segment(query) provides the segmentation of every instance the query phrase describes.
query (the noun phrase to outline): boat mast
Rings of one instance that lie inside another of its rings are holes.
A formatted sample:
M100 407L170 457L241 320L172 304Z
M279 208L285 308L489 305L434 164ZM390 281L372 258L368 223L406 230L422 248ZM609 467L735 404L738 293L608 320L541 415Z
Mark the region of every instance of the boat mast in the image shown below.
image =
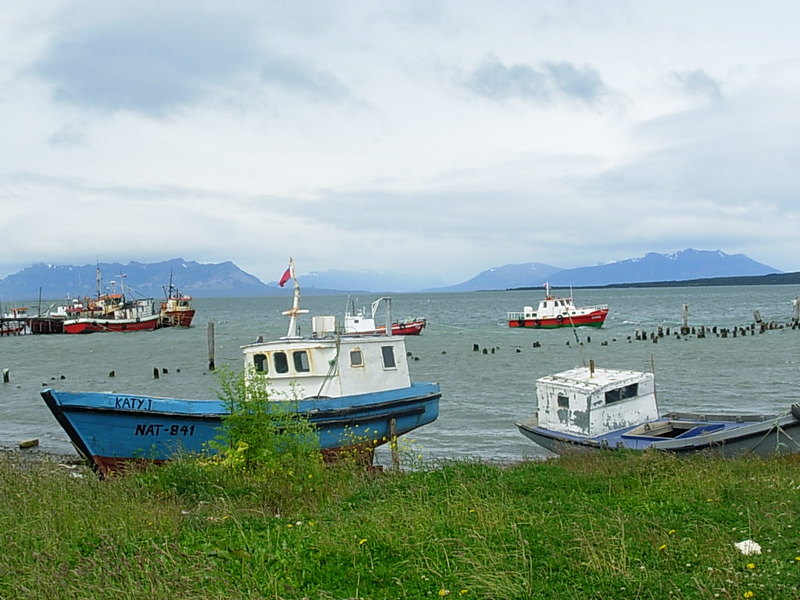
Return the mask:
M96 295L99 300L101 295L102 283L102 276L100 268L97 262L96 269Z
M300 286L295 274L293 259L290 256L289 265L290 277L294 280L293 300L293 304L292 308L282 313L284 315L290 317L289 325L286 338L300 337L297 322L297 315L308 313L309 311L305 309L300 309Z

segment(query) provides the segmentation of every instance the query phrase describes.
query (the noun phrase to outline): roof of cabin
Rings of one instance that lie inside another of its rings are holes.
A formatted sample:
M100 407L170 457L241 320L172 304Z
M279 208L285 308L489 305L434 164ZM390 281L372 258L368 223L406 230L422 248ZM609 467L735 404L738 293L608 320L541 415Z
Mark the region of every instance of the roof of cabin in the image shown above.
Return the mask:
M578 367L573 369L552 375L545 376L537 380L537 384L542 383L577 388L587 394L606 387L615 387L632 383L646 379L652 378L652 374L634 371L596 368L591 373L589 367Z

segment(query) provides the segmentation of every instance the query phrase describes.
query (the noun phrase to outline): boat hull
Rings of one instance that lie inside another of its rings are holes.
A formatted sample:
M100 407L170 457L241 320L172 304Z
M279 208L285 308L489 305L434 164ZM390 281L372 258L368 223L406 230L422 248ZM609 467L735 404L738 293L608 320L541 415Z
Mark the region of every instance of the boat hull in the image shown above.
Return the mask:
M586 326L590 327L601 328L608 314L608 309L602 309L582 315L551 317L536 319L527 318L511 319L508 320L508 327L515 328L548 329L554 328Z
M192 309L190 310L161 311L159 327L190 327L196 310Z
M418 319L420 320L399 322L392 324L392 335L401 335L405 336L414 335L419 335L426 325L426 319ZM384 334L386 329L385 326L379 326L375 331L365 333L373 334Z
M159 325L159 315L153 315L136 319L113 319L91 318L82 318L65 320L63 324L63 332L70 334L78 334L98 332L121 332L151 330L156 329Z
M227 413L224 403L218 400L187 400L112 393L72 393L46 389L41 392L43 399L80 453L104 476L133 462L146 461L162 462L182 452L194 453L209 452L207 443L219 435L223 420ZM352 449L371 450L390 441L392 434L403 435L438 418L440 391L437 383L416 383L407 388L344 397L309 399L292 402L275 401L284 408L306 416L317 429L321 451L328 456Z
M729 457L744 455L768 456L800 453L800 405L794 404L787 414L778 416L744 416L738 415L716 416L693 414L671 413L649 423L619 430L596 437L587 437L562 433L538 427L535 419L515 424L522 434L544 448L558 454L574 451L593 451L605 449L655 450L680 454L702 452L710 452Z

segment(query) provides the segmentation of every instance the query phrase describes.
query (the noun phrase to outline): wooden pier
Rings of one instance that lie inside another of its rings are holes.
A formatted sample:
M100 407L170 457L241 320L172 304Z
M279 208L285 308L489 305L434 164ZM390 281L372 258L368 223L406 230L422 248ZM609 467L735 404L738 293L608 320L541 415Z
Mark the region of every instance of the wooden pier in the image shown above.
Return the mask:
M63 333L63 325L64 319L57 317L35 316L37 317L0 317L0 336L9 336L33 334L50 334Z

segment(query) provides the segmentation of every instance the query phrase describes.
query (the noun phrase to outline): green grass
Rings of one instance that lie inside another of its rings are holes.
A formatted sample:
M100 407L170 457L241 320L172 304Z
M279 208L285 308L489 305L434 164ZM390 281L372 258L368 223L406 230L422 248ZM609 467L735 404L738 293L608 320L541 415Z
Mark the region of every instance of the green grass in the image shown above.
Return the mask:
M795 599L800 595L800 457L726 460L703 456L680 458L658 454L599 453L505 466L468 462L449 462L398 473L365 471L354 465L321 466L317 463L239 470L184 459L137 474L100 481L88 471L79 478L56 464L21 462L9 455L0 460L0 598L227 598L315 599L450 598L528 599L734 598ZM742 556L733 543L752 538L763 547L760 555Z

